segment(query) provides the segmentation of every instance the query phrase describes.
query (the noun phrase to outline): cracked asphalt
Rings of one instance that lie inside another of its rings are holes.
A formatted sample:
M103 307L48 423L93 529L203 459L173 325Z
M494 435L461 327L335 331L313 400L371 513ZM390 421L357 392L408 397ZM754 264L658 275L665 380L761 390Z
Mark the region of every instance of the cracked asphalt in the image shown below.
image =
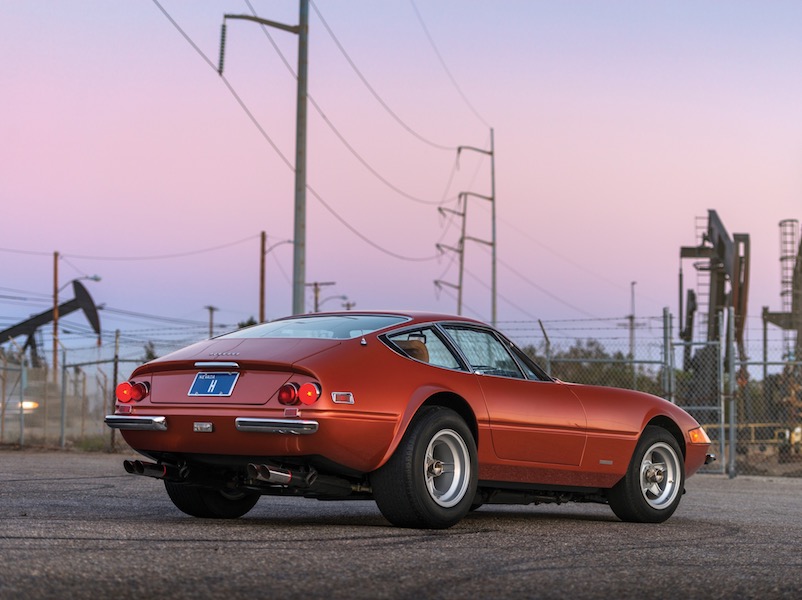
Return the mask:
M605 505L485 506L445 532L396 529L385 521L372 501L326 502L305 499L264 497L248 515L233 521L201 520L184 515L172 506L160 481L124 473L121 461L134 455L0 449L0 599L53 598L272 598L408 598L412 599L481 598L797 598L802 596L802 479L697 475L689 480L685 497L673 518L661 525L626 524L618 521Z

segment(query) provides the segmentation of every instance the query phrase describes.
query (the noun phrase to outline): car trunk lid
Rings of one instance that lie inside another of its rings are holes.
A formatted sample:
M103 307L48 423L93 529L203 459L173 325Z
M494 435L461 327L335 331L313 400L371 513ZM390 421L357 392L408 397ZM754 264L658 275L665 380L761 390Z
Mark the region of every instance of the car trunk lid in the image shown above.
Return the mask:
M312 339L224 339L206 341L150 362L135 373L136 377L145 378L149 375L151 390L148 398L152 404L214 404L259 405L264 404L277 393L278 389L299 372L298 363L311 356L331 350L340 345L340 341Z

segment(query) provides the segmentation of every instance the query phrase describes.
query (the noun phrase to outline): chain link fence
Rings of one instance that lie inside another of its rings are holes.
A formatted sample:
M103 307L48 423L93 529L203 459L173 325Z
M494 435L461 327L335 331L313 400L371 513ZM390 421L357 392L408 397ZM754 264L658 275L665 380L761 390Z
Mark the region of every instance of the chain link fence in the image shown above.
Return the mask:
M706 467L706 471L763 475L802 476L802 362L791 360L787 333L752 322L747 334L750 358L738 361L732 340L679 342L671 338L673 319L666 310L660 317L500 323L498 327L553 376L566 381L641 390L668 399L691 413L707 429L720 460ZM28 367L8 355L0 355L0 443L19 445L111 450L122 444L103 423L103 417L112 410L115 384L127 378L134 367L148 359L148 347L122 344L119 348L65 351L56 376L48 366ZM185 343L158 347L161 356Z
M746 334L748 359L740 360L733 340L681 342L672 338L673 317L666 311L662 317L645 318L589 319L567 321L502 323L500 328L553 376L566 381L640 390L665 398L684 408L706 428L719 460L703 468L704 472L802 477L802 361L793 361L793 341L785 331L766 327L762 320L751 319Z
M7 359L0 364L0 443L22 446L75 447L87 450L114 450L115 443L110 431L103 422L104 416L113 410L113 392L115 387L111 374L117 368L106 368L115 361L111 359L81 364L65 364L55 379L49 366L30 367L25 364L9 364ZM130 370L141 361L117 360L117 366L128 364Z

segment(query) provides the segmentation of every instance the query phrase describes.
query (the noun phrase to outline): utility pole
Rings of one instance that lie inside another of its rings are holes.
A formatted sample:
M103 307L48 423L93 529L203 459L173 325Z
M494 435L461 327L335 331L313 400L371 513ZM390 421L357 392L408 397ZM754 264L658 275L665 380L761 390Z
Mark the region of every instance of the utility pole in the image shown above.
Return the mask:
M336 282L313 282L305 285L313 288L314 298L314 311L315 313L319 312L320 298L320 288L326 286L331 286L336 284Z
M58 347L59 343L58 334L59 308L58 296L59 292L58 279L58 270L59 252L55 251L54 254L53 279L53 341L52 345L53 355L53 381L54 385L58 385Z
M309 11L309 0L299 0L299 25L292 26L249 15L241 15L225 14L221 34L221 47L218 71L222 77L226 29L225 19L239 19L252 21L262 25L276 28L298 35L299 40L298 51L296 129L294 233L293 284L292 310L293 314L301 314L305 312L304 294L305 290L306 256L306 145L307 119L308 57Z
M203 307L209 311L209 337L211 338L213 335L213 326L214 328L213 319L213 313L219 309L211 305L206 305L208 306Z
M266 277L265 273L266 251L266 246L267 236L265 231L262 231L260 238L260 275L259 298L259 323L265 323L265 281Z
M306 234L306 150L308 59L308 28L309 0L300 0L299 26L298 73L297 102L296 143L295 213L294 234L293 285L293 314L301 314L305 312Z
M490 196L484 196L468 192L462 192L461 194L470 195L490 201L491 205L491 241L478 240L474 238L469 238L491 246L492 251L491 268L491 324L496 327L497 321L497 245L496 222L496 206L495 173L494 131L491 127L490 132L490 151L483 149L470 146L459 146L457 149L457 158L463 150L470 150L491 156L491 192Z
M263 323L266 321L265 308L266 290L265 292L266 282L266 256L275 248L284 244L292 244L293 240L282 240L266 248L267 240L267 234L262 230L260 245L260 279L259 302L259 323Z

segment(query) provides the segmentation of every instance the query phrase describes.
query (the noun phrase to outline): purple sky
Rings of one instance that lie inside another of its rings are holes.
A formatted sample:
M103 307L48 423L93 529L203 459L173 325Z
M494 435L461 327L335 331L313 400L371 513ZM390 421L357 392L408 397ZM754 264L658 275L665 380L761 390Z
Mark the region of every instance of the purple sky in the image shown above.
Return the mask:
M315 0L315 6L373 89L409 128L448 151L419 141L397 123L373 97L337 48L313 7L310 20L309 93L357 154L394 187L424 202L403 197L368 171L310 105L308 183L339 216L386 253L358 238L312 196L308 196L307 280L336 282L322 296L346 295L359 308L414 308L455 312L453 290L436 291L434 279L457 282L457 266L449 253L437 260L399 260L434 257L436 242L456 246L460 228L437 214L438 201L453 209L458 192L490 193L490 163L475 153L464 153L449 185L458 145L489 147L489 126L495 130L498 231L498 321L622 317L630 312L630 282L636 281L636 314L657 317L666 305L676 312L679 246L695 244L695 219L716 208L729 232L752 235L751 327L758 330L761 306L780 307L779 220L802 217L802 8L799 2L504 2ZM114 308L195 320L207 318L206 305L218 306L217 319L231 324L258 314L258 233L266 230L271 244L292 237L293 175L216 74L152 2L27 2L1 1L0 190L3 209L0 242L0 296L44 297L52 291L53 251L61 252L59 283L88 274L100 274L103 282L87 284L96 301ZM225 76L270 138L290 161L294 156L295 82L258 24L229 21ZM245 1L159 2L206 56L216 64L223 13L248 13ZM484 245L467 243L464 314L490 320L490 256ZM291 311L292 249L286 243L268 255L268 318L283 316ZM252 1L260 17L296 24L297 1ZM490 237L489 203L469 200L468 234L478 238ZM8 325L42 309L34 303L0 298L0 325ZM292 66L296 63L296 36L276 30L270 33ZM416 16L415 6L469 105L451 83ZM323 308L340 308L334 297Z

